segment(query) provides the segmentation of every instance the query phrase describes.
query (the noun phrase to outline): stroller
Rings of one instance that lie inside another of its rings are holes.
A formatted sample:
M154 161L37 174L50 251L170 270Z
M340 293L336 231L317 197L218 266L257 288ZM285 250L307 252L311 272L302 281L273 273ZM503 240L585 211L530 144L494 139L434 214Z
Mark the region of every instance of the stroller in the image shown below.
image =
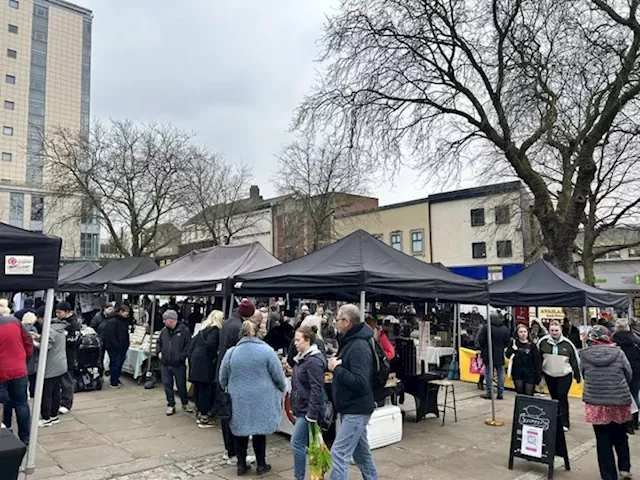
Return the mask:
M74 372L74 376L75 392L101 390L104 382L102 374L103 367L102 362L103 357L102 353L103 347L101 340L95 331L91 328L83 328L81 332L81 339L77 354L77 363Z

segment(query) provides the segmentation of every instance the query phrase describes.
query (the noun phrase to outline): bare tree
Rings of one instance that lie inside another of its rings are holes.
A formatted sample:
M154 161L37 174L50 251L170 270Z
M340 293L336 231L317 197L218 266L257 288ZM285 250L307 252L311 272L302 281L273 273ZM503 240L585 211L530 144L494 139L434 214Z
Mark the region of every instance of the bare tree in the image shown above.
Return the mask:
M107 124L96 123L88 133L62 128L57 128L43 135L43 153L46 189L50 198L58 202L61 208L74 203L81 206L74 212L70 210L68 214L86 218L95 216L109 235L109 240L121 256L138 256L152 254L164 246L155 240L159 225L178 219L183 199L185 171L193 152L191 144L192 135L181 131L172 126L151 124L137 125L129 121L112 121Z
M326 74L296 112L294 127L314 131L325 129L349 134L353 148L365 163L396 165L402 158L432 175L447 176L464 168L478 169L489 163L501 172L519 177L533 194L533 211L540 225L550 260L565 271L575 273L573 250L598 171L596 152L610 130L618 129L623 137L634 136L638 120L640 29L637 0L342 0L338 13L328 19L323 40Z
M196 213L187 223L185 227L194 231L202 230L206 235L206 242L215 245L227 245L231 243L233 238L252 229L258 220L254 213L261 199L257 198L245 197L250 189L251 173L249 167L243 164L232 165L220 154L213 154L204 150L198 150L192 157L189 164L189 172L186 189L184 193L184 200L188 210Z
M276 184L281 193L291 195L291 199L294 203L289 206L286 215L295 222L288 222L291 227L285 234L289 242L293 241L300 250L296 255L310 253L324 246L332 241L334 236L333 219L336 214L347 210L352 207L357 199L354 195L366 192L370 179L363 171L363 167L351 153L350 149L343 148L337 140L327 140L318 144L308 137L294 142L285 147L278 157L278 174Z

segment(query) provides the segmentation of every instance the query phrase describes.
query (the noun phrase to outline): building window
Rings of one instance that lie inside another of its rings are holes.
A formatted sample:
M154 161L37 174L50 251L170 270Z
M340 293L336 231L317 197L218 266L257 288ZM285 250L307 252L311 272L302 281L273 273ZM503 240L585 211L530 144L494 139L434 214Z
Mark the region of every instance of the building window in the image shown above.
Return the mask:
M498 258L508 258L512 257L512 242L508 240L506 241L497 241L496 245L497 247L497 254Z
M10 225L20 228L23 228L24 210L24 194L22 193L11 192L10 195Z
M7 49L7 54L8 58L16 59L17 57L17 50Z
M18 34L18 26L10 24L8 26L8 32L14 34Z
M620 259L621 257L621 253L618 249L618 251L615 251L607 253L605 256L606 259L614 260L615 259Z
M3 162L11 162L12 160L12 153L6 152L2 152L2 156L1 157Z
M8 136L12 136L13 134L13 127L5 126L3 128L3 134Z
M475 259L481 259L486 258L486 243L484 242L480 242L476 243L472 243L472 257Z
M382 234L373 234L372 236L378 240L383 241L384 241L383 236Z
M32 195L31 198L30 228L30 230L39 232L43 232L43 224L44 202L44 197Z
M15 84L16 82L16 77L12 75L7 75L9 74L5 75L5 83L10 84Z
M397 250L402 251L402 233L400 232L395 232L390 234L390 244L393 248Z
M12 101L5 100L4 103L4 108L8 110L14 110L15 106L14 102Z
M629 258L640 258L640 247L636 247L634 248L629 248Z
M411 232L411 246L412 254L424 254L424 230L415 230Z
M17 0L9 0L9 6L14 9L19 9L19 1Z
M484 226L485 224L485 215L484 208L479 208L481 209L472 209L470 213L471 215L471 226L473 227Z
M81 238L80 253L81 257L88 258L97 258L99 255L99 233L81 233Z
M496 206L495 208L496 224L505 225L510 224L510 209L508 205Z

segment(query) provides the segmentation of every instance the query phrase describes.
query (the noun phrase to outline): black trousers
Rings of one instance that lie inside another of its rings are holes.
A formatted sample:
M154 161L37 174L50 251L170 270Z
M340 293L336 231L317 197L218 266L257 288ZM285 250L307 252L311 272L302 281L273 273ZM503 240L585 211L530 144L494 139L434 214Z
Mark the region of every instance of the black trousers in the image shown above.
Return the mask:
M266 466L266 435L252 435L252 442L258 466ZM248 447L249 437L235 437L236 439L238 462L239 465L245 465Z
M43 420L48 420L52 417L57 417L59 408L60 408L62 379L64 375L46 379L44 381L43 393L41 405L41 415Z
M514 379L514 382L516 393L524 395L533 396L535 388L535 382L530 382L524 379Z
M168 407L175 407L174 380L175 377L175 382L181 402L183 406L188 404L187 390L186 385L186 366L184 365L175 366L167 365L162 365L161 370L163 385L165 391Z
M209 415L213 409L213 405L214 395L213 396L214 389L212 383L198 382L193 382L194 390L194 400L196 404L197 410L200 414L205 415Z
M629 472L631 467L630 462L630 453L627 434L627 426L624 424L611 423L606 425L595 425L593 426L596 437L597 445L597 452L600 475L603 480L618 480L618 471L625 472ZM617 456L617 469L616 466L616 454Z
M569 411L568 394L572 384L573 378L572 374L569 374L563 377L552 377L545 374L545 381L552 399L558 400L559 404L559 409L563 425L568 428L570 428L570 418Z
M36 380L36 373L28 375L29 389L29 395L32 400L35 396Z
M220 423L223 436L224 445L226 450L229 457L237 457L237 445L238 443L236 438L231 431L230 426L230 419L226 419L222 418L224 419L220 419Z

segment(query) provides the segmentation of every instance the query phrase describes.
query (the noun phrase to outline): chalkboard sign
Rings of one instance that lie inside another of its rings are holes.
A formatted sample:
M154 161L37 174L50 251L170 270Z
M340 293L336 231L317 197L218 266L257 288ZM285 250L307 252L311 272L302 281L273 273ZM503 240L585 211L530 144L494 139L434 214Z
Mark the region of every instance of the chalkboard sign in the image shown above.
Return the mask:
M547 464L549 468L548 479L553 478L555 456L563 457L566 471L570 469L566 440L559 415L558 401L533 396L517 395L514 409L509 461L509 469L513 469L514 458L518 457L531 461Z

